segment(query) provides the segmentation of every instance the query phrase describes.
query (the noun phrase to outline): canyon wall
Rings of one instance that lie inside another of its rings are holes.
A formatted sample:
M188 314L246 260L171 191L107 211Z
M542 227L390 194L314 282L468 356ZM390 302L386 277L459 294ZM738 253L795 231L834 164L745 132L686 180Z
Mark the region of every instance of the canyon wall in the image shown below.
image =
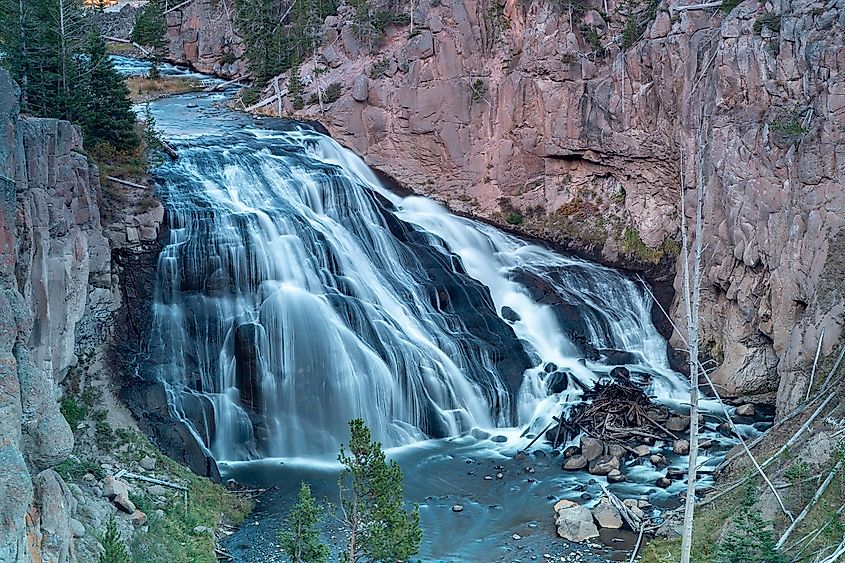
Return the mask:
M305 109L295 111L287 95L256 110L321 121L335 137L411 190L437 199L456 211L489 220L608 263L645 272L650 279L675 276L675 287L680 290L679 223L681 169L686 187L704 186L704 246L703 347L718 367L712 377L727 393L775 402L783 413L804 396L820 335L822 360L838 352L843 321L841 279L845 133L841 125L845 110L845 2L800 0L745 1L728 9L678 10L684 2L522 2L515 0L444 0L414 4L414 26L390 27L374 46L361 43L351 7L344 4L323 25L323 45L300 70L305 87ZM314 66L327 68L318 85L340 84L341 96L323 109L311 95L318 87ZM677 324L684 325L681 303L676 299L670 314ZM183 20L178 35L193 37L194 30ZM694 193L685 200L690 218L695 204ZM677 331L672 343L684 347Z

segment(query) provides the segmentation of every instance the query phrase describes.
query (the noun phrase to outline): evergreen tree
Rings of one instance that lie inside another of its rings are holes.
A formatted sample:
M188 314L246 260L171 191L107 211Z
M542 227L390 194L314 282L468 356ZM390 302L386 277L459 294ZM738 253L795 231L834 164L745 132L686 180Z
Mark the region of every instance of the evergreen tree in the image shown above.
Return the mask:
M291 98L293 109L300 110L304 108L303 90L303 85L300 76L299 65L297 64L289 69L288 90L288 94Z
M308 485L303 482L300 487L299 496L299 502L294 507L285 522L285 530L280 533L280 542L282 550L288 555L293 563L327 563L329 555L328 546L320 542L317 525L321 519L323 510L316 502Z
M160 0L150 0L148 4L140 10L135 20L131 35L132 41L141 45L152 47L154 53L160 55L167 45L166 38L167 27L163 8Z
M771 522L765 521L760 514L759 509L755 509L755 492L753 483L749 483L745 490L739 510L732 519L733 527L720 544L714 563L789 563L789 558L777 549Z
M139 140L134 128L137 119L132 107L127 86L122 76L115 70L106 50L105 44L99 34L94 33L90 38L88 53L89 75L89 88L86 111L83 127L87 137L94 142L107 142L119 150L132 149L138 146Z
M394 460L387 461L380 443L372 441L371 432L360 418L350 421L351 436L348 453L342 446L338 459L344 466L339 479L342 519L349 533L348 550L343 559L349 563L355 563L363 560L388 562L405 561L419 550L422 534L419 524L419 513L416 507L411 511L405 511L403 497L404 489L401 469Z
M109 519L106 531L102 539L103 552L98 559L98 563L132 563L129 554L121 538L114 516Z

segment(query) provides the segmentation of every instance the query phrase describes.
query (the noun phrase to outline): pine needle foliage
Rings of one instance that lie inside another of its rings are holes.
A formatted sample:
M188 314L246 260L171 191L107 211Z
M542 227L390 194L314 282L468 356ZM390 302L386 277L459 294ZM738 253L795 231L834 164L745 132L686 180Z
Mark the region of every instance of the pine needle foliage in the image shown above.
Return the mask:
M771 523L766 521L761 517L759 509L755 509L754 487L749 485L746 489L738 512L733 520L733 530L728 533L720 545L713 563L789 563L789 558L775 547L776 541L772 530Z
M98 560L98 563L131 563L131 559L127 549L123 542L114 517L113 515L108 522L105 534L103 536L102 541L103 551Z
M290 559L292 563L327 563L329 555L329 547L320 541L319 536L318 524L322 518L323 510L313 497L310 487L304 481L300 486L298 503L294 506L290 514L285 521L285 527L279 537L282 550Z
M418 506L409 511L405 510L403 497L404 489L401 469L395 461L386 459L380 443L374 442L370 431L362 419L354 419L350 422L351 438L347 449L342 446L338 459L344 466L339 479L342 519L349 533L349 544L343 559L346 563L359 563L363 561L395 562L406 561L419 551L422 534L419 522Z

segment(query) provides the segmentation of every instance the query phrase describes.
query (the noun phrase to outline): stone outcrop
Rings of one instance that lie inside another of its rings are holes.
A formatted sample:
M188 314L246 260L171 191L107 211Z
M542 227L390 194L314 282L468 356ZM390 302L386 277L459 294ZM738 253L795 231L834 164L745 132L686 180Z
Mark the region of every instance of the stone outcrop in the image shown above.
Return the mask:
M201 72L226 77L234 77L245 73L245 65L242 59L243 49L234 24L234 7L232 0L195 0L166 14L168 48L171 61L180 64L186 64Z
M0 125L4 141L0 145L0 515L0 561L75 561L74 537L80 534L79 522L73 519L78 501L52 467L68 458L75 438L59 408L59 383L66 378L82 379L89 375L89 365L106 343L120 300L112 270L111 247L100 221L100 183L98 168L83 154L81 129L61 120L20 117L18 105L18 89L5 72L0 70Z

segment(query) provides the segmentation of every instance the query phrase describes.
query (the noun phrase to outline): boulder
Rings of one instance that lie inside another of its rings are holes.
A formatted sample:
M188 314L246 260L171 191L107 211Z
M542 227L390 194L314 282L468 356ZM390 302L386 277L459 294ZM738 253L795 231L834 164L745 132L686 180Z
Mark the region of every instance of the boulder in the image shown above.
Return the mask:
M554 507L554 511L557 513L564 509L575 507L579 505L573 501L566 499L561 499L555 503Z
M118 496L123 496L128 498L128 484L123 481L116 479L113 476L109 475L102 480L102 496L109 500L113 500Z
M607 478L609 483L616 483L625 481L625 475L621 471L617 469L613 469L608 473Z
M464 508L463 506L459 504L456 504L452 506L451 510L454 512L462 512Z
M667 488L671 485L672 481L669 479L665 477L661 477L656 480L655 485L658 487L663 488Z
M506 306L503 306L500 311L500 315L505 321L512 322L518 322L521 320L521 316L514 310L510 307ZM547 367L554 364L547 364Z
M612 456L620 459L624 459L628 452L622 445L618 444L609 444L607 448L607 453Z
M147 491L150 495L157 496L162 496L166 494L166 488L161 485L152 485L147 487Z
M666 428L673 432L682 432L686 430L690 427L690 421L688 416L683 416L673 415L669 417L666 423Z
M690 443L686 440L680 439L682 440L676 440L673 445L673 453L680 455L685 455L689 454L690 448Z
M131 519L132 524L137 527L143 526L147 521L147 517L145 513L139 509L135 509L132 514Z
M598 525L603 528L618 529L622 527L623 521L619 512L606 498L602 498L598 505L592 510L593 517Z
M666 471L666 477L671 480L679 480L683 479L685 472L683 468L677 467L668 467Z
M649 461L656 467L658 467L669 464L668 463L664 455L660 454L655 454L650 456Z
M473 428L470 432L470 435L474 438L478 440L484 440L490 438L490 433L483 430L477 428Z
M603 455L589 463L589 472L594 475L607 476L612 470L618 470L620 466L620 462L619 459L608 455Z
M148 470L154 470L156 466L156 459L149 456L146 456L140 460L139 464L143 469Z
M594 523L592 513L586 507L580 506L575 506L560 510L555 523L557 528L558 535L563 538L573 542L582 542L599 536L598 530Z
M587 458L588 461L593 461L604 453L604 445L600 440L587 436L582 436L580 442L580 447L582 455Z
M756 407L752 404L744 404L736 407L736 415L746 417L751 417L755 416L756 412Z
M580 449L576 446L569 446L564 449L563 454L564 458L570 458L576 455L582 454L581 453Z
M498 435L496 436L495 436L490 439L492 442L499 443L503 443L507 442L507 437L502 435Z
M128 514L133 514L133 522L134 520L134 516L137 509L132 501L127 496L121 495L116 495L112 501L118 509ZM146 521L146 516L144 516L144 521Z
M369 87L368 80L365 75L361 74L354 79L351 91L352 98L359 102L364 102L368 99Z
M622 502L631 513L641 521L645 519L645 513L639 505L639 501L636 499L624 499Z
M582 470L588 466L589 462L585 456L578 454L567 459L563 462L562 467L565 470L573 471Z
M634 448L635 455L639 457L644 457L649 456L651 450L649 446L645 445L639 445Z

